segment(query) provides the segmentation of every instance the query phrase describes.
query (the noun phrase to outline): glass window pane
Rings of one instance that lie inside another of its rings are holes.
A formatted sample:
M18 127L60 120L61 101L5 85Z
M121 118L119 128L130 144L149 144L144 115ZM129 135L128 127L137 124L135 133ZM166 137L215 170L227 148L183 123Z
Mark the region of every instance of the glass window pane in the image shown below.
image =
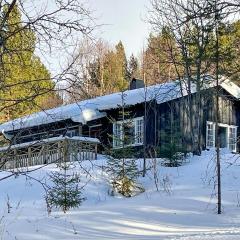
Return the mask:
M214 134L214 124L212 123L207 123L207 130L206 143L206 147L214 147L215 144L214 139L215 139Z
M113 128L113 146L115 147L117 147L121 146L122 132L122 127L120 123L114 123Z
M138 144L143 143L143 138L144 128L144 124L143 119L137 119L135 123L136 124L135 131L136 129L135 136L135 143L137 143Z
M228 144L229 142L228 146L231 151L236 151L237 135L237 127L229 127L229 135Z

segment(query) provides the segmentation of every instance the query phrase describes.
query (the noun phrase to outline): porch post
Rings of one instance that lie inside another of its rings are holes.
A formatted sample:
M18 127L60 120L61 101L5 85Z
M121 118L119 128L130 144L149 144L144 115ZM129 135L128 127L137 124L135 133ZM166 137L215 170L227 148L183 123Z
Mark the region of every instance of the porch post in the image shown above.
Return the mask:
M98 145L99 144L95 143L95 160L97 160L97 149Z
M56 165L57 163L61 163L62 159L61 160L63 153L62 155L62 151L64 151L62 147L62 142L61 141L57 143L58 148L57 151L57 155L55 163L56 161Z
M14 152L13 161L14 165L13 163L13 168L17 168L18 167L17 162L17 149L14 149L13 152Z
M31 147L28 147L28 153L27 166L28 168L28 166L32 166L33 164L32 165L32 160L31 155L32 155L31 151Z
M71 161L70 160L70 159L69 148L68 150L69 145L68 144L69 142L66 138L63 142L63 159L64 163Z

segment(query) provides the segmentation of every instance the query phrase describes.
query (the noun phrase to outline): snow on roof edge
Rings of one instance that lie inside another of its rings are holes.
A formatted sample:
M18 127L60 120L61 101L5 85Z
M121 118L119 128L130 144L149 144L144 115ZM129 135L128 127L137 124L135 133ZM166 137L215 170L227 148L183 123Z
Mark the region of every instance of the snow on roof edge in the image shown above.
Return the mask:
M118 92L78 102L39 112L20 118L4 123L0 125L0 130L5 132L37 126L68 119L70 119L75 122L85 124L89 121L105 117L107 113L103 111L118 108L122 101L122 93ZM158 104L182 97L188 94L185 88L183 86L183 91L179 86L179 81L169 82L132 90L128 90L123 92L125 100L124 103L129 106L134 105L155 99ZM220 84L225 90L238 99L240 98L240 88L235 84L226 78L221 78L221 83ZM193 85L190 93L195 93L197 88ZM214 87L214 84L211 83L204 87L207 88ZM145 94L145 89L146 91L146 97Z
M54 137L45 139L37 140L29 142L22 143L13 145L5 146L0 148L0 152L7 151L9 151L13 149L25 148L30 146L34 146L45 143L55 142L63 140L70 140L79 141L95 143L100 143L99 139L97 138L84 137L78 136L71 137L65 136L60 136L58 137Z

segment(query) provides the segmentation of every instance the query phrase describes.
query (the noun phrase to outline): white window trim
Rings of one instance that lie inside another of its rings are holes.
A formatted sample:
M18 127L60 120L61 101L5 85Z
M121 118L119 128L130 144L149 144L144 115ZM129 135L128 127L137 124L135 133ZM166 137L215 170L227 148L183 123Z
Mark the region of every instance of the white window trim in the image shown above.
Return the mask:
M123 138L122 125L122 121L118 121L113 123L113 129L112 127L113 133L113 148L121 148L121 146L116 146L116 143L120 140L121 142ZM116 140L115 135L115 126L116 124L120 124L120 139L118 140Z
M121 135L120 136L120 140L124 139L123 138L123 133L122 126L123 122L132 121L133 121L134 125L134 135L136 136L137 132L137 121L139 120L143 120L143 135L144 133L144 117L142 116L143 117L138 117L130 119L126 119L125 121L118 121L114 122L112 127L113 133L113 148L115 149L122 148L122 146L116 146L116 142L117 142L114 136L115 124L119 124L121 125L121 129L120 131ZM143 141L139 143L136 142L136 138L136 137L135 136L134 138L135 143L129 144L124 146L127 146L125 147L132 146L139 146L143 145Z
M229 140L230 130L228 129L232 128L235 129L235 133L236 139L237 140L237 130L238 126L234 125L230 125L221 123L218 123L218 126L221 127L226 127L227 129L227 148L233 152L236 152L237 150L237 141L236 141L234 145L235 145L234 150L231 150L230 148L230 144ZM213 138L213 145L214 147L216 143L215 139L216 125L216 123L215 122L207 121L206 128L206 148L212 148L212 146L208 146L207 144L208 140L208 124L212 124L213 126L213 133L214 131Z
M66 133L66 135L70 137L79 136L79 132L78 129L74 128L76 129L68 129Z
M215 123L208 121L207 120L206 129L206 148L212 148L212 146L207 145L208 143L208 126L209 124L213 126L213 148L215 145Z
M135 138L135 143L131 145L137 146L139 145L143 145L144 137L144 136L142 136L142 142L137 142L137 136L138 126L137 124L138 120L142 120L143 122L142 131L142 135L145 135L144 134L144 117L138 117L133 119L134 121L134 133L135 137L134 140Z
M237 150L237 126L229 126L228 129L227 137L228 135L227 143L228 149L230 149L231 151L230 147L230 143L229 141L230 135L230 128L234 129L234 133L236 140L234 144L234 148L233 150L232 148L232 152L236 152Z

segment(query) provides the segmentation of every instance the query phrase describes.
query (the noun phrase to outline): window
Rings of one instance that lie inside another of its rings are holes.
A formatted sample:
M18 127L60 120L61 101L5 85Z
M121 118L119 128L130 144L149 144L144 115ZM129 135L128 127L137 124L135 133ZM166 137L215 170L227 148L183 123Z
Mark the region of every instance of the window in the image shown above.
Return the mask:
M144 125L144 123L143 118L138 118L140 119L136 119L135 130L135 143L140 144L144 143L143 142Z
M113 126L113 147L120 147L122 144L122 124L120 123L114 123Z
M206 147L208 148L215 147L215 124L212 122L207 122L206 137Z
M233 151L234 153L236 150L237 134L237 127L230 126L228 130L228 146L229 150Z
M67 130L66 136L71 137L78 136L79 134L79 133L78 129L70 129L72 130Z
M144 123L143 117L138 117L140 118L136 118L129 120L115 122L113 125L113 147L117 148L118 147L122 147L123 141L126 146L136 145L140 145L143 144Z
M237 126L229 125L221 123L219 123L218 126L219 126L219 130L218 135L219 133L220 147L222 148L227 147L230 151L235 152L236 152L237 148ZM208 148L215 147L215 131L216 127L214 122L208 122L207 120L206 137L206 147Z

